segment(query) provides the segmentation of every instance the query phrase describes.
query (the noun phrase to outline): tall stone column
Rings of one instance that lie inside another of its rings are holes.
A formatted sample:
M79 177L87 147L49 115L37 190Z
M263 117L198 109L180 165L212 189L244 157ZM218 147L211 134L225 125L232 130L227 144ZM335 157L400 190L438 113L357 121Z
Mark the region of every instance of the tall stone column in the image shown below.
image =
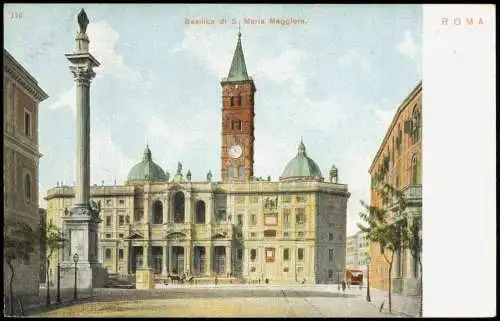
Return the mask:
M76 36L76 48L74 52L65 55L71 64L70 69L74 77L76 88L76 170L75 201L70 211L70 215L63 217L63 227L68 233L69 242L68 255L62 264L61 279L61 287L74 287L75 259L77 267L77 287L82 288L102 287L105 277L105 270L98 262L99 255L97 245L100 204L90 201L90 84L95 75L93 68L101 65L89 52L89 40L86 31L89 20L83 8L78 15L79 30Z
M168 254L168 246L166 245L162 247L163 251L162 268L162 274L163 276L167 276L168 274L167 270Z
M207 276L211 276L212 274L212 259L213 247L211 246L207 246L205 251L206 255L205 268L205 273Z
M191 272L192 260L192 251L191 246L192 248L191 242L188 242L186 246L184 247L185 251L185 270L188 274L189 273Z
M225 250L226 256L226 264L225 273L232 273L232 247L230 246L226 246Z

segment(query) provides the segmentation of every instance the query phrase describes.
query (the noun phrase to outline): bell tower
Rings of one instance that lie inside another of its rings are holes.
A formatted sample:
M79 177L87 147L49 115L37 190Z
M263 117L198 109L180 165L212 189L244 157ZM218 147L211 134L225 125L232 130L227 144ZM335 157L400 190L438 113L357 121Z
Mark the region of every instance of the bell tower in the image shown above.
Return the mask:
M241 43L241 34L239 31L237 45L234 54L228 76L221 81L222 91L221 156L221 176L222 182L243 182L251 180L253 176L254 152L254 97L256 90L253 80L248 76Z

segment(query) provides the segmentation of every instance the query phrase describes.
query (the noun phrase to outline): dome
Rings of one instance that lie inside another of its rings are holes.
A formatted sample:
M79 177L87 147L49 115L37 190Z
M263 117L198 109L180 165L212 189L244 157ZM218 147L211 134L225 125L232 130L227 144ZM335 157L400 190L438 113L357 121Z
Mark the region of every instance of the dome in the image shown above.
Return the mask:
M129 172L127 179L127 182L140 181L168 181L168 177L165 173L161 167L152 161L152 155L150 150L148 146L146 146L143 159L141 162L133 166Z
M286 166L281 176L280 177L280 181L305 180L323 180L323 177L319 168L315 161L310 158L306 156L306 149L304 144L301 140L298 150L297 156L290 161Z

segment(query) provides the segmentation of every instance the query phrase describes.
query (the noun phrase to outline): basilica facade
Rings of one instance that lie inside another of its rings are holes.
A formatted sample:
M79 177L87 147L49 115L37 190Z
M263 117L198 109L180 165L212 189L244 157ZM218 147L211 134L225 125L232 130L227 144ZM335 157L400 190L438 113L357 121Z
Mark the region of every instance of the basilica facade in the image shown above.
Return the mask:
M91 187L91 199L101 202L101 217L98 259L111 273L133 276L138 268L150 268L157 279L184 274L191 275L200 282L226 281L257 282L267 279L272 283L332 283L337 281L337 272L344 270L346 247L346 209L349 196L347 185L338 183L338 170L333 166L329 176L329 180L325 180L316 162L307 155L305 144L301 141L295 156L287 163L278 181L256 179L253 172L254 116L254 97L256 88L252 78L248 76L239 33L236 48L228 76L222 80L221 182L214 182L210 171L203 180L192 180L191 172L184 173L180 162L173 178L153 161L153 152L146 146L141 161L132 167L124 185ZM68 215L75 194L74 187L60 185L47 190L47 219L57 226L62 226L62 216ZM55 264L59 259L56 254L53 258Z

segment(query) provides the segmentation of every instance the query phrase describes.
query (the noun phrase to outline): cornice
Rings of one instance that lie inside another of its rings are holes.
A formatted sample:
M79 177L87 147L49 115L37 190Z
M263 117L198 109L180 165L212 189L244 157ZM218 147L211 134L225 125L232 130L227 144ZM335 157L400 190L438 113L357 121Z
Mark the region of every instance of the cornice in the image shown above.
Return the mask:
M408 107L410 102L422 91L422 81L420 81L416 87L412 91L404 100L400 105L397 110L386 133L372 162L368 172L371 173L376 162L382 152L383 147L385 146L390 134L398 119L403 110L404 110Z
M16 61L14 57L4 48L4 75L8 75L12 79L28 92L31 97L38 102L41 102L49 97L47 93L42 89L38 86L37 81L20 63Z

